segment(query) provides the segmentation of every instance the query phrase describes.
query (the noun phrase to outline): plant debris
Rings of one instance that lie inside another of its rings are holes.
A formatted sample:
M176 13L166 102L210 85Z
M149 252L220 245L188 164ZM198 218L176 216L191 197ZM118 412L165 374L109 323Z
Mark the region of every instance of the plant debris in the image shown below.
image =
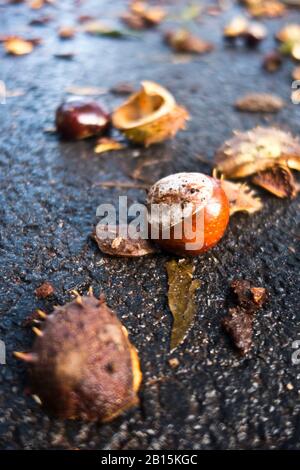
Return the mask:
M269 128L258 127L245 132L235 132L233 137L224 143L218 150L215 157L218 171L227 177L232 178L236 178L245 177L265 170L272 167L277 164L285 164L291 169L300 170L300 142L298 138L294 137L289 133L279 129L271 127Z
M267 71L271 73L272 73L276 72L282 65L283 61L282 53L281 55L278 51L273 51L266 54L263 59L263 68Z
M113 38L124 38L133 34L130 31L122 29L119 29L115 27L97 20L92 20L94 21L89 21L83 24L82 28L85 33L96 36L105 36Z
M294 68L292 72L292 76L293 80L300 80L300 66L298 66Z
M108 422L129 408L139 403L137 394L142 378L137 352L130 342L125 328L120 322L114 312L107 306L103 297L99 300L92 295L82 297L78 294L75 300L62 307L56 307L53 314L49 316L44 314L46 318L43 330L34 327L33 330L37 336L31 353L16 352L15 356L30 366L30 372L32 391L38 397L42 404L51 414L64 419L81 419L91 421Z
M270 192L276 196L280 198L288 198L292 199L295 198L299 191L299 187L295 180L294 176L286 165L282 165L278 164L264 171L259 173L253 177L252 182Z
M231 287L236 299L236 306L230 308L227 317L223 318L222 324L224 328L231 337L236 347L242 355L246 355L251 350L252 346L253 328L254 316L259 309L263 306L267 298L267 292L265 288L259 287L253 287L251 282L246 280L235 280L231 283Z
M246 212L252 214L262 209L263 205L260 198L256 194L246 183L239 183L233 182L223 179L220 180L222 188L225 192L230 204L230 216L237 212Z
M243 40L245 44L249 47L254 47L258 45L267 35L267 31L264 25L260 23L256 22L250 22L244 17L237 16L230 21L225 27L223 33L225 39L231 42L235 42L238 38L239 39Z
M63 26L59 28L58 34L61 39L71 39L75 36L76 30L74 27L70 26Z
M124 225L118 226L111 226L98 224L95 232L93 236L99 247L102 252L109 255L119 257L138 257L158 253L159 249L152 243L146 239L134 237L131 237L128 231L128 226Z
M242 2L247 8L250 14L255 17L261 17L274 18L283 16L286 12L286 7L281 1L277 0L242 0Z
M20 37L15 36L11 36L4 40L4 47L6 51L8 54L18 56L30 54L33 50L35 46L35 43L31 40L24 39Z
M121 17L122 21L128 26L133 29L140 30L151 27L156 26L161 23L164 19L166 15L166 11L162 8L158 6L150 6L141 1L133 1L129 7L129 11L124 13Z
M277 33L276 38L281 44L279 49L281 53L289 55L296 60L300 60L300 24L287 24Z
M54 54L54 58L55 57L59 59L66 60L72 60L74 58L75 54L75 53L71 51L65 52L58 52Z
M110 89L110 92L116 95L125 96L134 93L134 88L132 84L126 82L122 82L117 84Z
M175 52L180 53L185 53L204 54L210 52L214 49L214 45L211 43L203 40L193 35L189 31L182 29L174 31L170 31L165 34L165 41Z
M43 284L38 287L35 291L36 296L39 298L43 299L48 297L54 294L55 290L51 283L47 282L44 282Z
M200 280L193 280L194 266L190 261L184 260L172 260L166 263L166 267L168 275L168 283L169 287L168 294L168 303L173 316L173 322L170 346L170 350L172 351L178 347L185 339L194 321L197 308L195 301L195 292L200 286Z
M181 129L185 129L185 122L189 119L189 115L185 108L177 104L173 96L163 87L153 82L147 81L143 81L141 90L131 95L127 101L113 112L112 117L113 125L124 133L128 139L146 146L154 143L163 141L174 136Z
M78 86L74 85L67 88L65 89L66 93L78 96L99 96L107 93L107 90L103 88L98 87L86 86Z
M115 150L125 149L125 145L113 139L104 137L97 140L94 150L95 153L99 154Z
M236 101L235 106L237 110L245 112L256 112L271 113L275 113L281 110L285 105L284 101L280 97L276 95L265 93L249 93Z

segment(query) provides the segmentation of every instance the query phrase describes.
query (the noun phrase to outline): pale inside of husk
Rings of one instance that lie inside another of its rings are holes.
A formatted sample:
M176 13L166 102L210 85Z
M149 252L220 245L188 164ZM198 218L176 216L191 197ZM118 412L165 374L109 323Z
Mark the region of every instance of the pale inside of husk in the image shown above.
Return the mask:
M164 88L153 82L143 81L141 90L131 96L126 103L125 103L114 112L112 118L114 126L120 129L132 129L152 122L167 114L175 107L176 103L172 95Z

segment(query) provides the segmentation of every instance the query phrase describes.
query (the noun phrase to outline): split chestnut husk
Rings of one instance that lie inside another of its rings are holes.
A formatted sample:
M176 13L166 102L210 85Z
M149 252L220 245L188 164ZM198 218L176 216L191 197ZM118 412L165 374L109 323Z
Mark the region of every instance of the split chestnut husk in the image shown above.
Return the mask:
M46 317L44 330L33 329L37 335L32 353L15 353L16 357L25 361L30 365L32 392L37 395L45 408L52 414L60 418L106 422L111 420L127 409L138 403L138 398L137 394L142 378L137 352L128 339L127 331L122 325L115 314L106 304L103 298L99 300L92 295L81 297L79 294L75 300L61 307L56 307L54 313L48 316L41 311L41 316Z
M147 81L143 81L141 90L131 95L127 101L113 112L112 119L113 125L124 133L129 140L147 146L151 144L163 141L174 136L181 129L185 129L185 122L189 119L189 115L186 109L178 105L172 95L163 87L153 82Z

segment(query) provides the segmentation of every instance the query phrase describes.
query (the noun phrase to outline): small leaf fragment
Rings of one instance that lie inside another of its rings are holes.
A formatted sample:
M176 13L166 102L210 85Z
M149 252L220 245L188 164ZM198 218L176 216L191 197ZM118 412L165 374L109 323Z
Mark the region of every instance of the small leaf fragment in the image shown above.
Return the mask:
M113 139L104 137L99 139L98 138L96 145L94 149L94 152L98 154L107 152L115 150L119 150L125 148L125 146L121 143Z
M286 165L277 165L271 168L259 173L253 177L252 182L270 192L276 196L280 198L288 198L292 199L296 197L296 196L299 191L299 187L296 182L294 176Z
M236 306L229 308L228 315L222 319L222 323L223 327L232 339L235 346L239 351L241 355L245 355L250 351L252 347L253 329L254 317L256 313L263 305L267 299L267 290L262 287L254 287L250 281L237 279L231 282L231 288L234 295Z
M249 93L236 101L235 104L236 109L242 112L256 112L271 113L275 113L281 110L285 106L284 102L279 96L267 93Z
M230 216L237 212L246 212L252 214L262 209L263 205L260 199L250 187L246 184L232 182L221 178L221 185L228 198L230 206Z
M168 275L168 282L169 286L168 295L168 299L169 307L173 316L173 322L170 347L171 351L178 347L185 339L189 331L193 324L197 307L195 301L195 292L200 286L199 280L193 280L194 265L190 261L182 260L172 260L166 263L166 267Z

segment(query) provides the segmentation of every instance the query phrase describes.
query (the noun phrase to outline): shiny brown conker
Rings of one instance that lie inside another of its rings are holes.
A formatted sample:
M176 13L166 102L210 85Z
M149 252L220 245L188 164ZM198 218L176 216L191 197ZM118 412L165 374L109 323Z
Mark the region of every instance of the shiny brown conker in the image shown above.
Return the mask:
M166 177L155 183L150 189L148 195L148 219L151 231L150 237L166 250L179 255L190 255L195 256L208 250L218 243L224 234L229 220L229 201L220 183L217 179L201 173L177 173Z
M58 132L64 139L71 140L79 140L98 135L104 134L107 130L110 123L110 119L108 113L102 109L102 107L96 102L77 98L77 99L65 101L56 109L56 127Z

